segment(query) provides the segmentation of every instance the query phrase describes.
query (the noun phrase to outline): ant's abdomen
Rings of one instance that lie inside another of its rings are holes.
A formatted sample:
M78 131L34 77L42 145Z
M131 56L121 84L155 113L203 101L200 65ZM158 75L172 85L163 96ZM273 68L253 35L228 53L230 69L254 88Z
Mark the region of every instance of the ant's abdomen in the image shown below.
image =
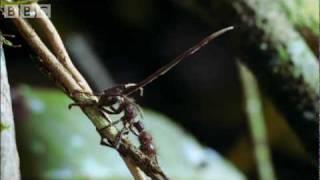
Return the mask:
M156 154L156 150L154 145L153 144L153 140L151 134L147 133L149 132L143 131L142 131L139 136L139 141L141 145L140 146L140 150L144 153L149 157L151 158L155 158Z

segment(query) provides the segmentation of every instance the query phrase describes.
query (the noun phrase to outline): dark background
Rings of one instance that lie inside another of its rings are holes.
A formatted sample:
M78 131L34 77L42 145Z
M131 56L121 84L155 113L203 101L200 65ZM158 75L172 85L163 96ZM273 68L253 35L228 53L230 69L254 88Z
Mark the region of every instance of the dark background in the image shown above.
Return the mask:
M219 2L216 11L211 12L210 16L213 21L209 23L195 11L188 10L177 0L166 1L162 0L133 0L129 1L121 0L109 1L58 1L50 2L52 6L52 20L64 39L75 33L79 33L87 39L97 55L102 61L106 69L111 75L114 82L119 83L138 82L209 34L217 30L230 25L235 25L235 30L222 36L182 63L165 75L146 87L143 98L136 96L137 101L141 106L151 108L172 118L190 132L202 143L213 148L235 163L249 178L256 179L256 172L252 150L248 148L252 156L247 161L252 162L247 167L241 167L241 158L233 158L235 149L240 141L251 143L250 137L242 100L242 91L236 61L237 55L235 50L228 48L231 39L237 38L237 31L242 28L230 21L231 17L221 17L219 11L228 11L228 9L219 9ZM5 49L8 67L10 83L14 86L23 83L39 86L55 87L31 62L34 54L19 36L12 41L17 44L22 44L23 48L14 49L10 48ZM274 165L279 179L308 179L312 178L313 169L308 163L301 161L275 146L272 148ZM4 21L4 33L18 34L10 22ZM209 1L202 1L202 5L213 6ZM241 151L236 156L242 156Z

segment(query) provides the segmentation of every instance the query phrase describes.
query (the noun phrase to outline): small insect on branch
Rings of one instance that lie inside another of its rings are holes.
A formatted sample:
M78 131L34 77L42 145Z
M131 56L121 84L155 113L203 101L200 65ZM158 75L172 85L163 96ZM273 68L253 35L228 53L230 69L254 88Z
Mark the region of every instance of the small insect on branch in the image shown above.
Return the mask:
M158 163L156 155L156 151L152 141L152 137L150 133L146 131L143 124L139 118L139 113L141 113L139 105L135 103L133 99L128 96L138 90L143 91L143 87L147 85L153 81L166 73L180 62L196 52L207 44L212 40L226 32L231 30L234 28L231 26L211 34L202 40L194 46L187 50L167 64L156 71L138 84L131 83L125 84L121 84L105 90L101 93L96 94L94 95L88 92L72 92L75 93L85 93L89 95L96 96L98 99L98 101L75 103L69 104L69 109L73 106L78 106L82 107L89 106L96 106L102 112L109 114L119 114L123 113L122 117L101 129L97 129L100 133L111 126L115 125L122 122L123 127L120 131L115 139L108 139L101 135L101 144L104 145L115 148L119 151L121 146L124 135L128 135L130 132L137 136L139 141L140 145L139 149L148 157L149 161L158 166Z
M211 34L189 49L174 59L166 65L162 67L146 78L137 84L131 83L118 85L105 90L101 94L97 94L98 99L97 103L96 101L83 104L84 103L76 103L70 104L69 108L75 105L84 106L96 106L103 112L110 114L118 114L123 113L123 116L118 120L110 124L111 126L116 124L122 121L123 127L114 141L110 141L102 137L101 143L108 146L113 147L118 150L121 144L124 135L130 134L130 132L137 136L140 143L140 150L152 161L157 164L156 151L153 144L151 134L145 130L143 123L138 118L139 113L141 113L139 105L134 102L133 99L128 97L129 95L138 90L143 91L143 87L147 85L159 77L163 75L183 60L196 52L207 44L212 40L226 32L232 30L233 28L232 26L223 29ZM119 105L116 108L115 105ZM108 126L102 129L110 127Z

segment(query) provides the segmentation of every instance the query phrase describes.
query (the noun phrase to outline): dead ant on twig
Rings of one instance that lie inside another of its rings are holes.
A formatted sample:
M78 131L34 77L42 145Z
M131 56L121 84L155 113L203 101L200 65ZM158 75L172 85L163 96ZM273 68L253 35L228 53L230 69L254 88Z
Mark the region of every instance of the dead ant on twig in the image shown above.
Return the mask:
M95 95L99 98L98 102L80 103L82 104L76 103L70 104L69 108L76 105L79 106L87 106L94 105L98 106L100 110L105 112L109 114L117 114L124 113L120 120L111 123L111 125L115 125L121 121L123 123L123 127L117 137L117 138L113 144L113 147L118 148L122 139L123 135L127 134L131 132L137 136L139 140L140 144L140 150L150 157L155 157L155 153L156 154L154 145L152 143L152 136L147 132L146 132L142 122L137 119L138 111L141 115L140 107L131 99L127 96L139 90L141 96L143 91L143 87L145 86L166 73L184 59L189 56L193 54L203 47L209 42L222 34L228 31L233 29L233 27L228 27L211 34L205 38L197 44L186 51L177 57L169 63L159 69L137 84L130 84L118 85L114 87L110 88L106 90L101 94ZM110 144L106 143L102 140L103 144L110 146ZM113 107L118 104L118 107ZM108 128L108 126L104 128Z
M101 139L100 144L112 147L119 148L120 143L123 136L131 132L137 136L140 143L140 150L144 153L149 157L156 160L156 153L155 148L153 144L151 134L146 131L141 121L137 118L139 112L140 117L142 117L142 112L139 106L132 99L128 97L123 95L125 90L129 87L136 85L134 84L129 84L125 85L119 85L106 90L101 94L96 94L100 97L98 102L91 102L84 104L78 104L74 103L69 105L69 108L76 105L82 106L97 105L101 111L105 112L109 114L119 114L123 112L124 114L120 119L116 121L111 123L112 126L120 122L123 122L123 127L119 133L114 143L112 145L109 141L105 141L105 139ZM100 132L104 129L111 126L108 126L104 128L97 131ZM115 105L118 104L118 108L116 108L112 105ZM140 92L142 96L142 91L140 88ZM107 107L111 109L107 109Z

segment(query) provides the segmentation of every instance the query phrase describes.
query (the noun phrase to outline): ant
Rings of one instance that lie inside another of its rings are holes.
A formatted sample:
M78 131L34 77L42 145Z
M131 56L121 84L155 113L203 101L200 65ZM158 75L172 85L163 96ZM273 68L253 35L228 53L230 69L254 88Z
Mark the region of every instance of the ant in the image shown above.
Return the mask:
M138 131L140 132L138 138L140 143L140 147L139 147L142 152L150 158L155 159L153 160L157 161L156 155L156 151L155 147L153 143L153 139L151 134L148 132L144 130L144 128L143 124L139 121L134 124L134 125L136 129L140 129Z
M140 117L142 117L142 112L139 106L132 99L128 97L123 95L128 87L132 87L137 86L134 84L128 84L124 85L119 85L106 90L101 94L96 94L96 96L100 96L98 103L96 104L100 110L105 112L109 114L119 114L123 112L125 113L120 119L116 121L111 123L112 126L120 122L123 122L123 127L117 136L115 142L111 146L111 142L105 141L102 138L100 144L112 147L119 148L120 143L123 136L131 132L137 136L140 143L140 150L149 157L156 160L156 155L155 146L153 145L152 138L151 134L145 130L143 123L137 118L139 112ZM69 110L73 106L79 105L80 106L86 106L93 105L97 102L90 102L85 104L80 104L74 103L69 105ZM110 127L110 125L97 131L100 132L104 129ZM118 108L113 107L118 103ZM140 95L142 95L142 89L140 89ZM109 107L110 109L105 108Z
M166 65L162 67L137 84L129 83L131 84L126 84L118 85L114 87L104 90L102 94L95 94L98 98L98 102L74 103L69 105L69 109L73 106L87 106L96 105L100 110L109 114L117 114L124 113L122 117L118 120L114 122L102 129L98 130L100 132L104 129L121 122L123 123L123 127L117 136L115 142L111 145L105 142L105 139L101 139L101 144L114 147L118 149L121 142L122 137L130 132L134 134L138 137L140 144L140 150L144 153L150 158L154 158L156 154L155 148L152 142L152 136L145 129L141 121L137 117L139 112L142 118L142 113L139 106L130 98L128 96L133 93L139 90L142 97L143 93L143 87L144 87L153 81L166 73L184 59L189 56L193 54L217 37L226 32L233 29L232 26L220 30L213 33L174 59ZM82 91L77 93L83 93ZM88 93L86 94L93 95ZM114 106L118 105L118 107Z

